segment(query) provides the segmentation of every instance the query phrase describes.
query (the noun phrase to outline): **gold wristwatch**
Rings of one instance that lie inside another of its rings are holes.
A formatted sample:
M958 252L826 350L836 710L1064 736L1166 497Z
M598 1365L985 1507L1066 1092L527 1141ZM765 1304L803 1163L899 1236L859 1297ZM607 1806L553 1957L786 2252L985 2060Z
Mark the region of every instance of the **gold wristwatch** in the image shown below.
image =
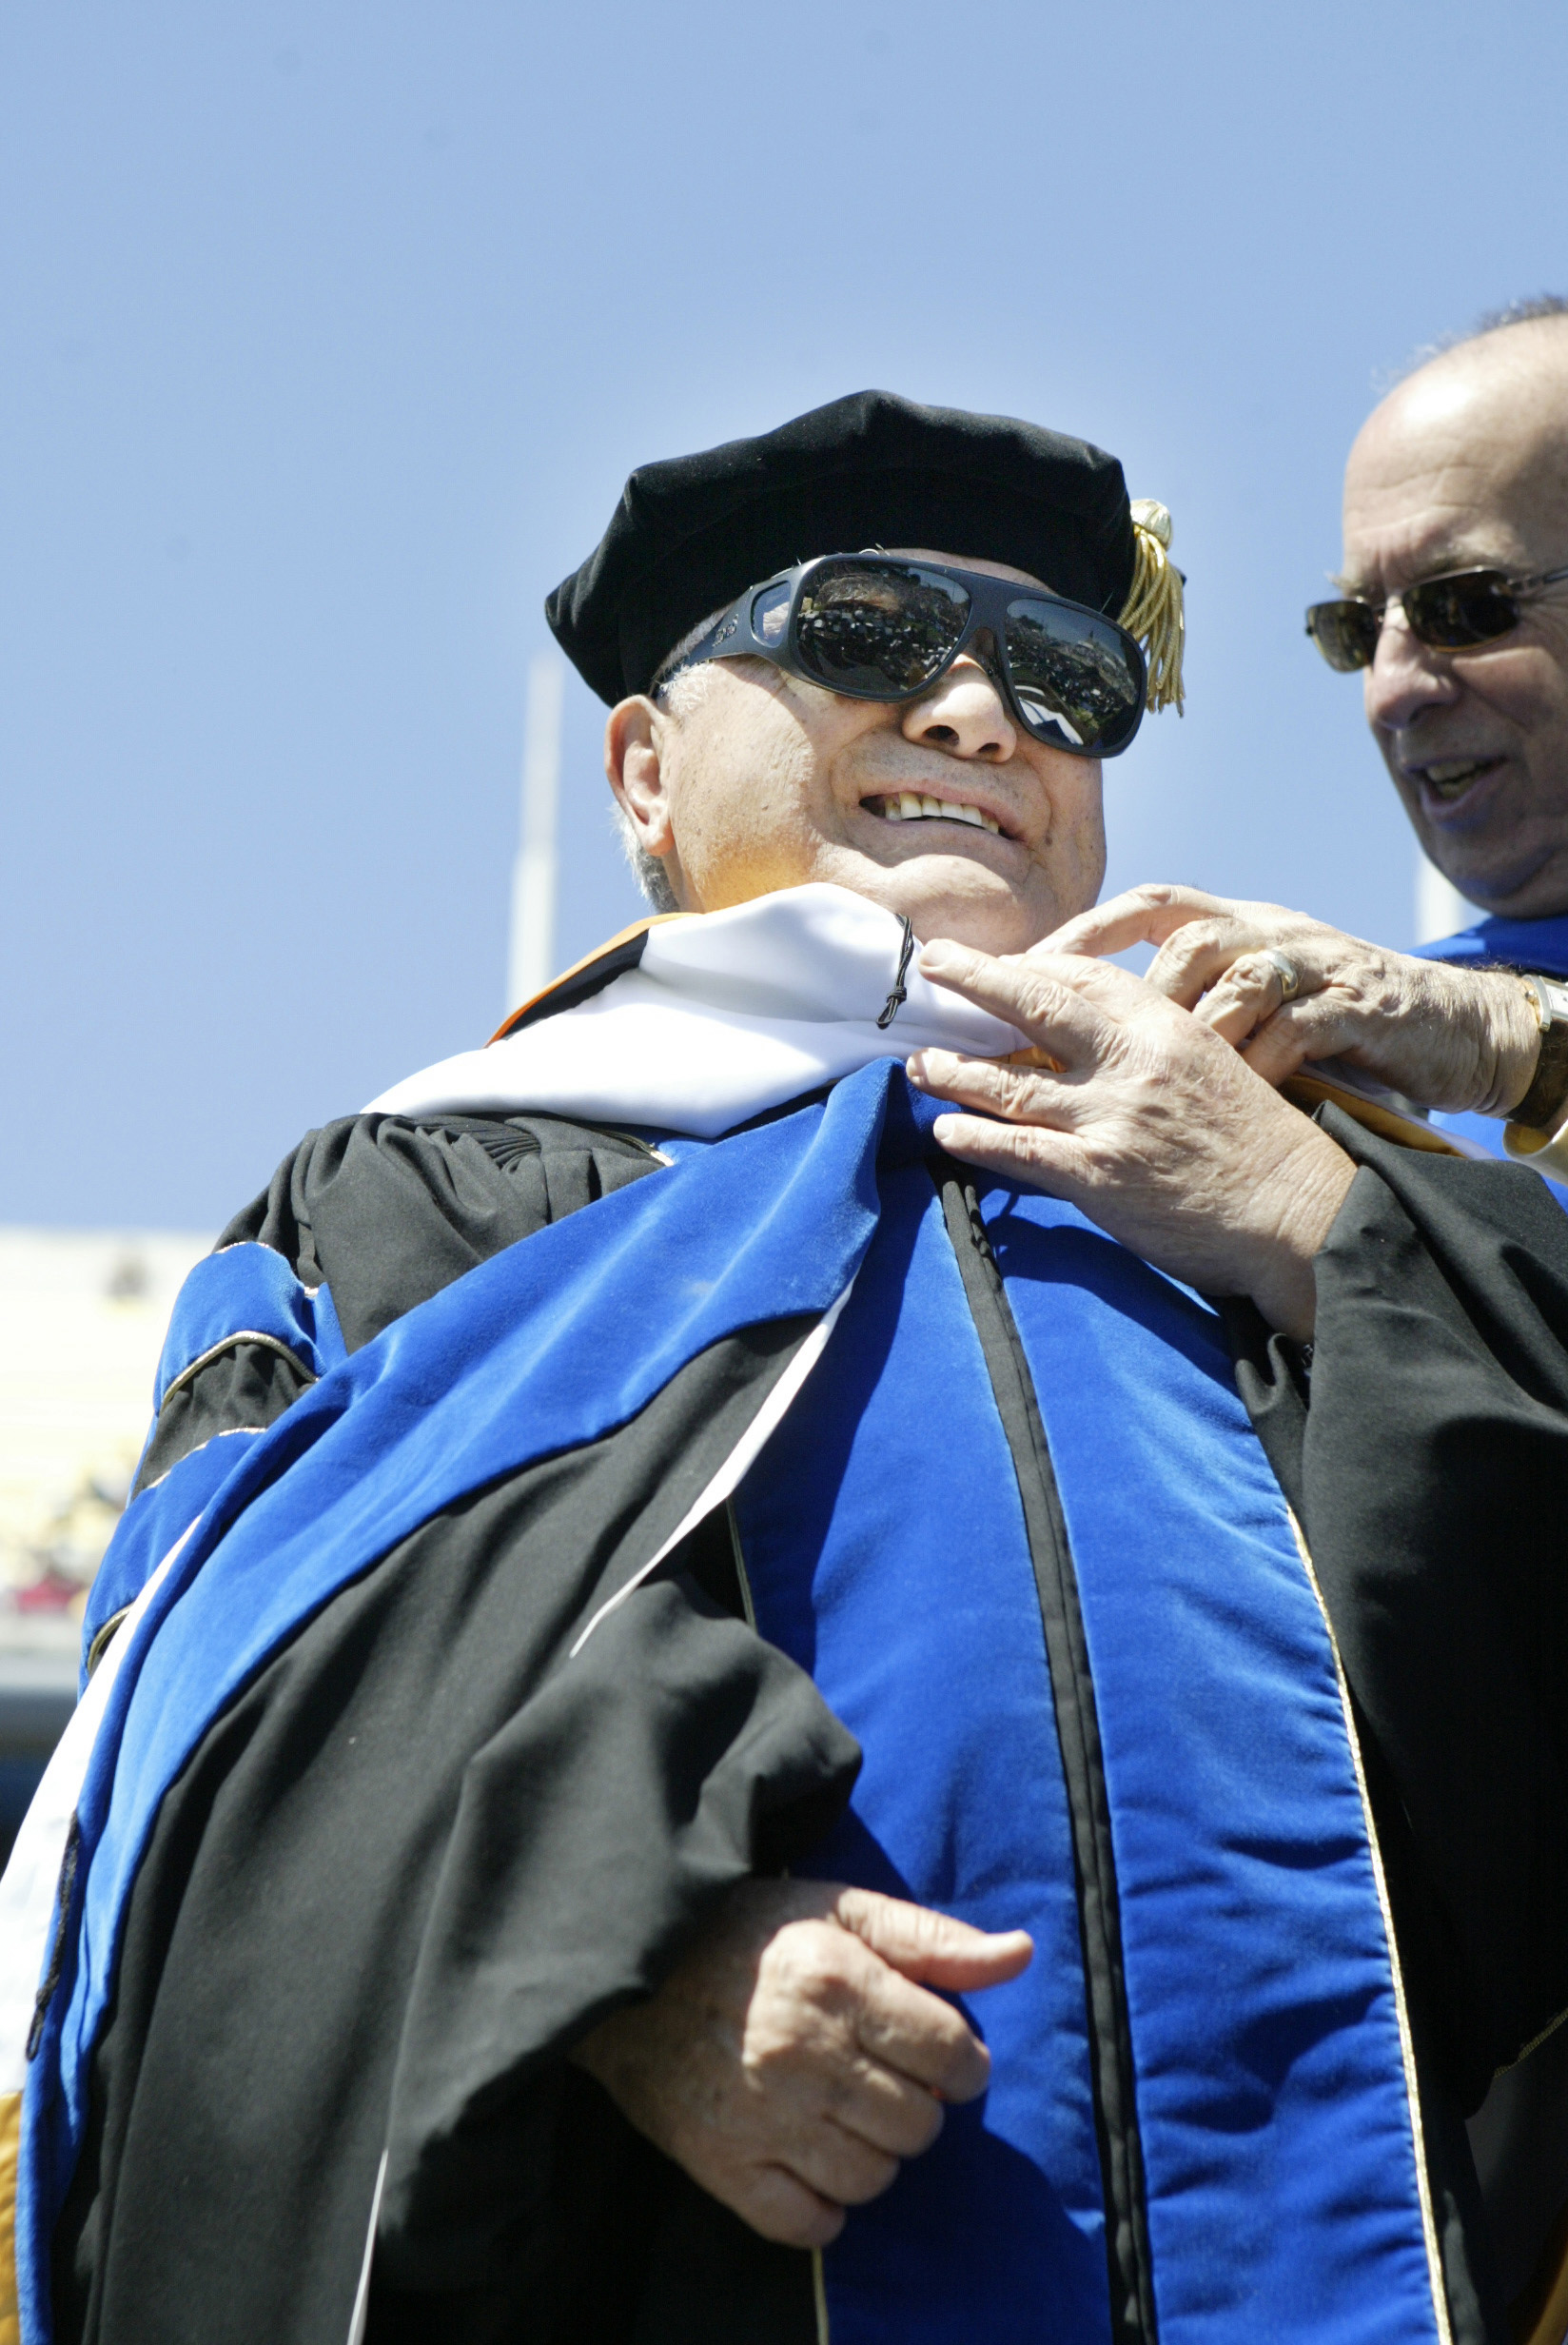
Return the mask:
M1554 1133L1568 1117L1568 984L1542 974L1514 973L1534 1005L1540 1032L1539 1051L1534 1076L1524 1097L1509 1112L1508 1122L1535 1133Z

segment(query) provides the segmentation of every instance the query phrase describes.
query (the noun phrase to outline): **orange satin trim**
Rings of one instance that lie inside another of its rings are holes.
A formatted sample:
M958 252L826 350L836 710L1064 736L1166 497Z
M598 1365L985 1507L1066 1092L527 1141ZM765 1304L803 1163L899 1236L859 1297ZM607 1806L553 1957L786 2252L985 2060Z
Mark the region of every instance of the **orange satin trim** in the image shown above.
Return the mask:
M674 920L701 916L678 912L652 916L630 925L595 949L507 1015L489 1039L490 1044L503 1039L519 1020L556 991L593 967L597 961L657 925ZM0 2337L0 2345L5 2345L4 2337Z
M1328 1101L1373 1133L1416 1151L1464 1158L1464 1153L1439 1131L1415 1117L1406 1116L1322 1078L1298 1074L1285 1079L1279 1087L1283 1096L1308 1115L1318 1105Z

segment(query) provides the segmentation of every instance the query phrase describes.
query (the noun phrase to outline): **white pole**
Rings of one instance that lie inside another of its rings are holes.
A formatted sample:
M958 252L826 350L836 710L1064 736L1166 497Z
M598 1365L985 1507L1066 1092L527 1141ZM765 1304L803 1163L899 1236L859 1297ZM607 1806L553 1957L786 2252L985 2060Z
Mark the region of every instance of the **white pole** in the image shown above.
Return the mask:
M1461 895L1450 880L1432 864L1418 845L1414 877L1415 940L1418 944L1438 940L1470 926L1476 917L1476 908Z
M557 973L554 965L558 861L557 842L564 666L558 655L543 651L530 661L521 786L520 838L514 872L507 978L507 1012L515 1010L542 989Z

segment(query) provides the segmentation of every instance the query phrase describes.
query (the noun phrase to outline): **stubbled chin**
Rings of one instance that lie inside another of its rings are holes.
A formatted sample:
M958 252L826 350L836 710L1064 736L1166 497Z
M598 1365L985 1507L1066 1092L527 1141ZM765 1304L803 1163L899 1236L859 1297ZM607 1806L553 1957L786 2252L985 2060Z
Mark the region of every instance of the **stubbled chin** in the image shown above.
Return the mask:
M1560 916L1568 911L1568 855L1521 876L1517 873L1471 872L1460 869L1451 876L1451 883L1480 916L1528 920Z
M1503 818L1487 832L1467 838L1450 832L1439 834L1425 844L1429 857L1467 900L1484 914L1519 918L1544 917L1568 912L1568 830L1561 838L1524 842Z
M1077 912L1088 908L1097 895L1099 875L1064 875L1058 885L1036 862L1028 864L1020 884L965 853L933 849L885 864L864 856L833 859L834 868L819 870L817 877L836 882L908 918L921 940L941 936L996 954L1021 952Z

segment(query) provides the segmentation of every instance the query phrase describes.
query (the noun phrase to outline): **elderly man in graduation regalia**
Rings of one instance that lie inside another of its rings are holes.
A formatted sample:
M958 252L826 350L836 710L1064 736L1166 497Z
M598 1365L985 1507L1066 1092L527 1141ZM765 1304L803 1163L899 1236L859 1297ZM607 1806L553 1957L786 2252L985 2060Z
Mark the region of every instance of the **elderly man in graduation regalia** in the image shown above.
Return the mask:
M607 763L635 850L666 908L522 1007L500 1035L307 1138L192 1277L174 1312L140 1486L92 1600L83 1705L25 1825L6 1884L0 2089L16 2158L14 2318L26 2341L636 2340L637 2345L1126 2345L1506 2337L1461 2117L1568 2004L1568 1769L1559 1528L1568 1493L1568 1225L1528 1173L1469 1163L1288 1104L1209 1023L1111 964L1049 949L1102 879L1101 766L1180 685L1180 596L1162 509L1130 506L1114 460L1032 425L860 394L749 442L636 473L598 550L549 602L558 640L613 708Z

